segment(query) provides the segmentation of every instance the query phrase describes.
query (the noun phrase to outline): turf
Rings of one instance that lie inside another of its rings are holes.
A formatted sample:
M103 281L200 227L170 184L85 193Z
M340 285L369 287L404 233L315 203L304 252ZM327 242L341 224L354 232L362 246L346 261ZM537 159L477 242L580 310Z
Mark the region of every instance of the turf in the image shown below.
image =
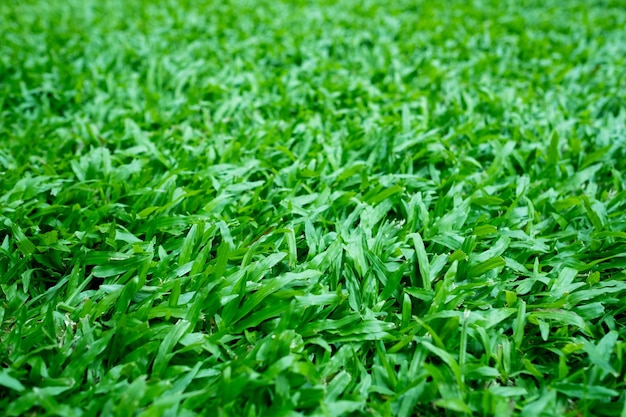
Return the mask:
M409 416L416 415L537 416L626 416L626 184L626 9L622 1L336 1L12 0L0 2L0 410L4 416Z

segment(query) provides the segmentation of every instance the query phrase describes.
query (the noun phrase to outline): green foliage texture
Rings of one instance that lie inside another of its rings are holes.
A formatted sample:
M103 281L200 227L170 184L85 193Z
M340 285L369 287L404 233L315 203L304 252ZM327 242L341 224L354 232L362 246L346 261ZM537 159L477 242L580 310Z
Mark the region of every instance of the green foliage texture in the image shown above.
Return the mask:
M626 5L623 1L353 0L324 1L208 0L5 0L0 3L0 413L4 416L457 416L626 416L626 63Z

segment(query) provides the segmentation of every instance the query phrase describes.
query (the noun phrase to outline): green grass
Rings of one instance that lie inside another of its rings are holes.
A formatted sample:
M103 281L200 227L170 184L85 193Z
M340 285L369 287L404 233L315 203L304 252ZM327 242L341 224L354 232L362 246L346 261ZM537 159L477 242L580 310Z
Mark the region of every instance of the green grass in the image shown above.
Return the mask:
M540 416L626 416L626 30L626 9L622 1L351 1L4 0L0 4L0 412L4 416L409 416L413 415Z

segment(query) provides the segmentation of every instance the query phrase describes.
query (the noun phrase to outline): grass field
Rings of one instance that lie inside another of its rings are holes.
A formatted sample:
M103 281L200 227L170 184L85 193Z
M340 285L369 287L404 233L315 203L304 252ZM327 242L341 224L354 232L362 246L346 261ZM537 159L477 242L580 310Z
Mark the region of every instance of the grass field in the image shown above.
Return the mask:
M514 416L626 416L626 4L622 1L340 1L7 0L0 2L0 410L2 416Z

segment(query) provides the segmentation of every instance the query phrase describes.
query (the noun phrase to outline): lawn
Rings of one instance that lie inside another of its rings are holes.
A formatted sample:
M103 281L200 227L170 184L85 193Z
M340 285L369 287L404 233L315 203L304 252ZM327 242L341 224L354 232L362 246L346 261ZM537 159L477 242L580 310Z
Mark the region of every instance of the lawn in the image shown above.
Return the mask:
M474 416L626 416L626 6L622 0L429 1L109 0L5 0L0 3L0 408L1 416Z

